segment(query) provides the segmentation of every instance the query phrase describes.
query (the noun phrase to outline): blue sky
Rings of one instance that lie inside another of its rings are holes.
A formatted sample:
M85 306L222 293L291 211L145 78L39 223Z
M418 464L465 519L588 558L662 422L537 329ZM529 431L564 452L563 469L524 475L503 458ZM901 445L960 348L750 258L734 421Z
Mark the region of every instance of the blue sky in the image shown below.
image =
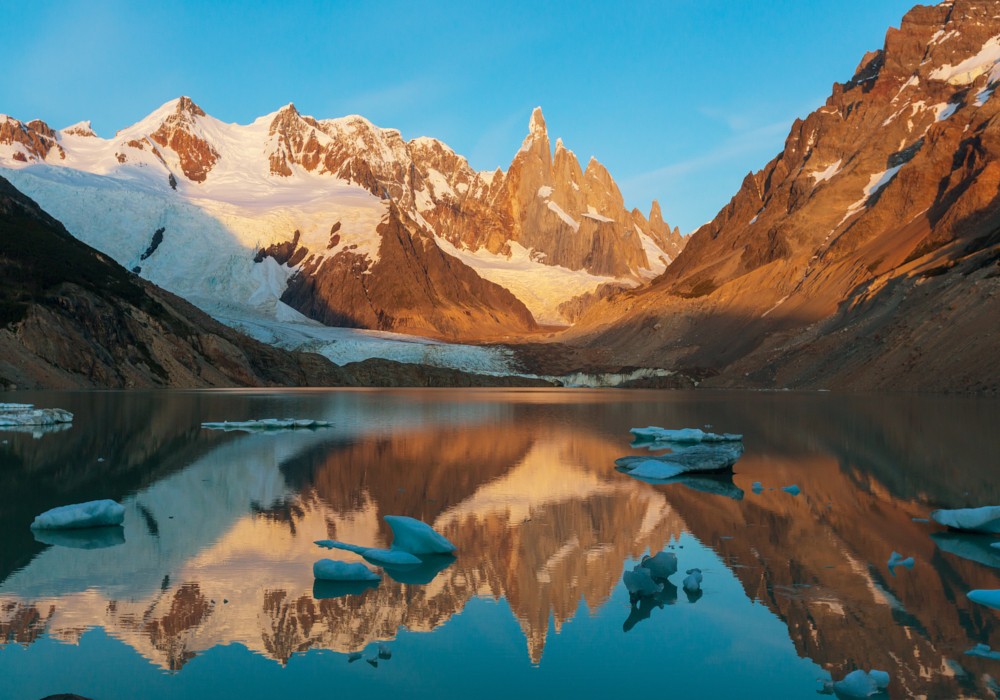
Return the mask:
M100 135L109 136L176 96L188 94L210 114L225 121L244 123L293 101L302 113L325 119L359 112L380 126L400 129L406 138L427 135L442 139L479 169L506 168L526 132L532 107L542 105L553 141L560 136L584 163L592 154L605 164L621 186L627 204L648 211L651 199L659 198L667 221L686 232L711 219L736 191L746 173L760 168L780 150L791 122L821 105L834 82L847 81L865 51L882 46L887 27L898 26L910 0L662 0L658 2L381 2L239 1L113 2L65 0L58 2L5 3L0 30L0 57L5 75L0 84L0 111L21 119L40 118L57 128L89 118Z

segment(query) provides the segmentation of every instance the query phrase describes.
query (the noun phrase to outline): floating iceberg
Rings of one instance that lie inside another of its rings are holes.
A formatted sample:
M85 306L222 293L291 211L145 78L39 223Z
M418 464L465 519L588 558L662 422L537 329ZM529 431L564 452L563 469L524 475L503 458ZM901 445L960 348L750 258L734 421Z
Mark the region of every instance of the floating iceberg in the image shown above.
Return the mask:
M327 581L340 581L344 582L351 581L355 582L374 581L380 580L379 575L373 572L361 563L348 563L326 559L322 559L314 563L313 568L314 578Z
M992 589L979 589L968 592L967 597L972 601L982 605L996 609L1000 609L1000 590Z
M636 476L647 478L667 479L688 472L720 471L730 469L743 454L743 443L733 443L731 444L703 445L680 451L653 457L645 456L629 456L620 458L615 461L616 466L631 473L641 465L642 469ZM660 467L655 463L667 465Z
M759 494L763 492L764 488L761 482L756 481L752 483L751 489L755 494Z
M893 550L888 561L888 567L894 576L895 574L894 569L899 566L904 567L911 570L915 565L915 561L913 557L908 557L904 558L902 555Z
M824 686L827 693L834 692L840 697L859 698L866 698L878 694L887 688L890 682L890 677L887 672L875 670L869 672L859 669L846 675L842 680L831 683L827 681Z
M646 555L642 559L640 565L648 570L653 578L666 579L677 571L678 567L677 558L675 554L662 551L653 556Z
M719 434L707 432L697 428L669 429L650 426L646 428L631 428L630 432L635 438L635 442L639 444L650 442L685 443L724 442L731 442L742 441L743 437L741 434Z
M346 550L359 554L371 563L384 567L393 579L409 583L426 583L455 560L451 553L457 548L448 540L421 521L405 516L389 516L383 517L393 532L393 541L390 549L372 548L331 540L319 540L314 543L325 548Z
M357 545L353 545L333 540L319 540L314 543L321 547L329 549L339 549L353 552L359 554L372 564L388 567L397 567L418 566L423 563L421 559L410 553L402 550L393 549L366 548Z
M686 592L691 593L700 591L700 587L703 580L703 575L700 569L696 568L686 570L687 576L683 581L682 586Z
M979 508L947 509L936 510L931 513L931 518L938 523L956 530L987 533L1000 534L1000 506L987 506Z
M795 496L799 495L801 492L801 488L794 484L788 486L782 487L781 490Z
M995 660L1000 660L1000 652L994 651L986 644L978 643L973 648L966 651L965 655L975 656Z
M377 654L378 658L382 660L386 660L391 659L392 655L391 648L386 644L381 642L377 644L378 653Z
M39 529L33 530L34 539L40 543L76 549L100 549L112 547L125 543L124 528L120 526L106 526L104 527L91 527L72 529Z
M412 517L387 515L383 518L393 531L394 538L392 544L392 549L402 550L416 555L435 554L450 554L456 550L455 545L428 525Z
M281 419L270 418L266 419L242 421L204 422L200 426L205 429L229 431L259 432L264 431L280 431L305 429L309 430L332 427L332 423L326 421L309 419L295 419L289 418Z
M78 504L68 505L54 508L36 517L31 525L31 529L71 529L121 525L124 519L125 508L112 500L105 499Z
M10 403L0 403L0 430L21 428L31 426L49 426L72 423L73 419L73 414L62 409L37 409L32 404Z
M634 567L632 571L625 571L623 575L623 581L629 593L632 600L643 597L652 596L662 591L663 584L655 581L649 569L644 567L641 564Z

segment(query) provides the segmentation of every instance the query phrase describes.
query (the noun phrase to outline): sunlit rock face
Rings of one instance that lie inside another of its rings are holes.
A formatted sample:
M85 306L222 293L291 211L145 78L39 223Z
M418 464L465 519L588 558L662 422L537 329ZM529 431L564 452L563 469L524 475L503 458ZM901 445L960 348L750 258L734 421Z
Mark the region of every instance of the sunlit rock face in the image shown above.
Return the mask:
M883 49L865 55L850 80L836 84L825 104L792 126L781 153L760 171L748 174L739 190L711 222L700 228L651 293L620 296L595 306L579 325L585 341L614 349L618 362L640 364L654 358L723 373L717 382L732 385L997 391L998 366L992 342L976 330L995 323L998 289L997 190L1000 174L996 87L1000 5L993 0L960 0L912 9L897 28L888 29Z
M532 115L527 138L507 171L479 172L441 141L424 136L406 141L397 130L378 127L359 115L320 120L300 114L292 103L247 125L224 124L181 96L108 139L99 138L85 123L57 131L42 122L0 116L0 167L15 184L65 224L73 234L135 272L220 317L234 306L277 323L302 322L302 315L329 325L411 333L452 340L489 340L538 332L538 324L567 324L599 288L637 287L662 272L683 246L683 239L664 222L655 201L648 216L626 210L617 185L604 167L592 159L584 172L573 154L557 142L554 159L540 108ZM569 301L576 311L559 311Z

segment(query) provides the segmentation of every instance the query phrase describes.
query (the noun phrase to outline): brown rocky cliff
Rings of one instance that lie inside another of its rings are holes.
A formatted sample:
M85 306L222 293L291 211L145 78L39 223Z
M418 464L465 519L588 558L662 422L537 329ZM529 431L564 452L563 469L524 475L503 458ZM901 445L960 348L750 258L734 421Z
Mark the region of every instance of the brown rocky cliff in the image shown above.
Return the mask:
M329 325L386 330L455 340L501 336L534 330L536 326L528 309L505 289L478 276L471 268L441 251L431 237L411 222L405 222L400 211L393 206L378 230L381 240L376 263L347 250L329 259L306 258L302 268L290 281L281 300L307 315Z
M1000 4L992 0L960 0L952 4L916 8L905 17L899 30L889 30L883 50L866 57L855 76L835 88L824 106L793 125L782 152L760 172L747 175L740 190L712 222L700 228L653 289L621 296L595 308L584 321L590 342L616 347L623 361L688 364L722 372L726 384L996 391L1000 369L993 358L996 339L986 335L959 338L967 324L949 325L948 319L973 318L992 326L1000 314L997 299L1000 139L996 118L1000 105L992 96L989 65L964 72L954 67L978 53L1000 30ZM912 350L902 363L896 351L902 345ZM927 296L924 285L950 292ZM623 322L609 327L607 319L623 316ZM947 345L956 352L938 354Z
M219 324L184 301L135 277L76 238L0 177L0 325L0 382L21 387L78 387L283 385L341 383L339 369L321 357L289 353L255 342Z
M197 182L204 182L220 155L216 149L202 137L198 135L196 128L196 118L206 116L204 111L187 97L182 97L177 101L174 113L166 117L157 130L148 136L162 147L172 149L178 156L183 173L190 180Z

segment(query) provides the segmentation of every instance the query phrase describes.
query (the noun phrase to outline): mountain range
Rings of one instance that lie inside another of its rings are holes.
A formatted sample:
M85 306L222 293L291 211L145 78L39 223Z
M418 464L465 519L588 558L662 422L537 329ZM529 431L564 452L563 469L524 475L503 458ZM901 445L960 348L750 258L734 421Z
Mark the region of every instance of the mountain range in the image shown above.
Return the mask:
M996 333L1000 268L1000 166L995 88L1000 82L1000 1L957 0L911 10L881 48L864 56L849 81L835 84L826 104L793 124L782 151L760 171L747 174L740 189L714 219L686 238L666 224L656 201L648 214L628 209L610 173L593 158L584 166L558 139L552 148L541 109L532 112L526 138L506 171L478 172L441 141L425 137L405 141L397 130L378 128L360 116L318 120L301 114L290 104L245 126L219 122L183 96L108 139L99 138L86 122L56 131L43 122L0 117L0 173L85 242L139 276L183 298L230 327L287 350L310 350L338 363L375 356L502 374L617 371L637 367L673 370L712 386L884 389L997 392L1000 388ZM410 335L343 334L341 327Z

